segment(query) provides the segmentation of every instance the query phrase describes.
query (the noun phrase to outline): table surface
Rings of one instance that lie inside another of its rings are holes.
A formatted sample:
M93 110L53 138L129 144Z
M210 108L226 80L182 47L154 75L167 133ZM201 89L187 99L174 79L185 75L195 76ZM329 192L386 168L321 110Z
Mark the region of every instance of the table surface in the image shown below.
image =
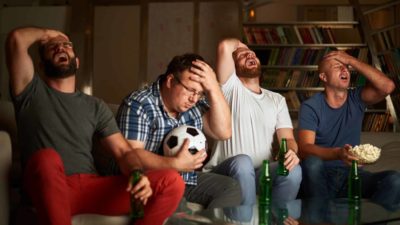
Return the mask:
M352 204L346 199L299 199L282 203L274 202L266 206L255 205L201 210L195 212L187 208L181 206L174 215L169 218L165 225L185 225L208 224L228 225L235 224L246 224L250 225L269 224L284 224L283 220L287 220L285 224L377 224L389 224L391 225L400 224L400 210L388 210L381 206L364 199L358 204ZM268 221L265 223L260 223L260 219Z

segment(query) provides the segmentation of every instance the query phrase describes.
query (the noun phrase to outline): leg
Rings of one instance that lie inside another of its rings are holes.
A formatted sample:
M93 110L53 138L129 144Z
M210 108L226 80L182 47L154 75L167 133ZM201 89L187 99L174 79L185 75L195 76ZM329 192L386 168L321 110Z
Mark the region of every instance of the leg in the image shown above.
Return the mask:
M400 208L400 173L395 171L385 171L376 173L372 173L361 169L360 173L362 184L362 193L363 197L372 199L370 200L381 205L390 210L395 210Z
M214 168L211 172L231 177L237 181L240 186L242 195L242 200L241 205L252 205L256 203L256 195L255 172L253 164L251 158L247 155L241 154L227 159Z
M111 176L101 177L96 175L80 174L78 179L71 178L70 186L75 190L72 198L77 200L71 208L73 209L73 214L86 213L91 213L107 215L121 215L130 213L130 198L129 194L126 190L128 183L128 177L122 175L118 176ZM146 173L151 183L153 194L145 207L145 218L137 220L135 224L152 224L161 225L165 219L175 211L180 201L184 191L184 184L182 179L176 171L172 170L154 170Z
M206 173L198 172L198 183L196 186L192 185L186 185L185 194L186 199L190 202L194 202L202 205L207 208L220 208L240 205L241 199L241 194L240 187L235 180L229 177L213 173Z
M65 175L63 163L58 153L52 149L42 149L35 152L27 162L24 172L24 189L31 199L33 204L37 211L38 215L39 223L45 225L71 225L71 209L67 206L70 206L70 194Z
M314 156L310 156L301 162L302 173L303 175L302 189L302 193L306 198L315 197L320 197L324 198L328 197L328 184L326 175L324 171L324 162L319 158Z
M289 173L288 176L280 176L276 175L276 172L278 164L277 162L272 162L270 168L272 181L273 185L272 192L272 198L275 200L279 200L288 201L296 199L300 186L302 179L302 171L300 165L295 166Z
M185 185L181 177L176 171L172 170L163 170L161 171L150 171L146 174L149 178L152 185L153 194L145 208L145 216L143 220L138 220L136 225L146 225L144 224L153 225L161 225L164 221L164 220L175 212L184 193Z

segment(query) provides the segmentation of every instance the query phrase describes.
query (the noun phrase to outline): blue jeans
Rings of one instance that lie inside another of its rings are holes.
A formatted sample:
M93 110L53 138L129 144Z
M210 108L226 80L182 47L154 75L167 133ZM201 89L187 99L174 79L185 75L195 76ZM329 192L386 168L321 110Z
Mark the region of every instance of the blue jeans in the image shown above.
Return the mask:
M252 205L256 203L256 194L258 185L260 170L255 168L251 159L248 155L240 154L227 159L215 167L211 172L231 177L238 181L242 192L242 205ZM302 178L302 172L300 166L298 165L291 171L288 176L277 176L276 171L278 163L273 161L270 165L270 174L273 184L272 195L273 200L288 201L296 199Z
M302 194L308 198L312 197L327 198L340 198L347 197L347 182L349 171L349 167L339 166L335 167L326 165L323 160L315 156L309 156L308 158L302 161L301 165L303 172ZM360 168L359 173L362 184L362 197L370 200L381 205L390 210L392 210L400 208L400 173L395 171L385 171L374 173L366 171Z

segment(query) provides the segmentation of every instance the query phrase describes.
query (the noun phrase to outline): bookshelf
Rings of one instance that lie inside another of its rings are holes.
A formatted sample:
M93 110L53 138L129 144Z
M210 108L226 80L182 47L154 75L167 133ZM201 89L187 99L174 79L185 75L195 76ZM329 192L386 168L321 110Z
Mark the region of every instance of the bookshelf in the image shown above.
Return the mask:
M360 23L357 21L290 21L288 22L260 23L243 23L243 40L256 54L260 60L262 67L262 75L260 81L261 86L265 88L282 94L286 99L290 114L295 127L297 123L298 111L300 104L314 94L323 90L317 69L317 65L324 55L329 51L333 49L343 50L364 62L370 63L371 59L369 47L366 43L363 35L360 31ZM388 123L389 117L386 108L386 103L381 103L368 109L364 121L363 131L387 131L392 128ZM354 87L365 84L365 78L355 71L351 71L351 86Z
M390 113L390 118L394 124L393 131L398 132L399 130L399 123L398 118L400 111L400 16L400 0L390 1L384 4L374 7L365 8L360 5L358 0L350 0L350 2L353 6L360 22L363 34L371 52L371 59L374 66L389 76L395 83L396 87L392 94L386 99L388 109Z

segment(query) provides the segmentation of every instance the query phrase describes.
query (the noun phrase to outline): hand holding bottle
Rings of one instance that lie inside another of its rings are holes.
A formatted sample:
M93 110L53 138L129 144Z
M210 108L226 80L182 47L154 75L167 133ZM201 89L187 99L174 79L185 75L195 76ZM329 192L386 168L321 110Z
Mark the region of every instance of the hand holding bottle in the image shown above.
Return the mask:
M130 181L128 186L127 191L129 191L131 195L131 211L130 216L133 220L144 217L144 206L147 202L148 198L152 195L152 190L150 186L150 182L146 176L144 176L140 170L133 170L131 173L130 177Z

